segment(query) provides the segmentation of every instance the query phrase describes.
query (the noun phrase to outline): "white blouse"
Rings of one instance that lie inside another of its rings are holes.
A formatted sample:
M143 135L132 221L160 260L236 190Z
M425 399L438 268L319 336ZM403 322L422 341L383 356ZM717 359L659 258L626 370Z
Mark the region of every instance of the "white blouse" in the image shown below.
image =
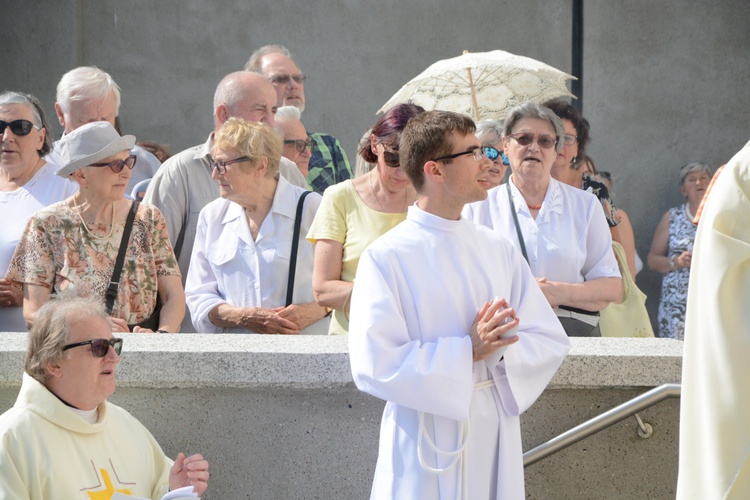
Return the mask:
M185 290L187 303L196 332L213 333L254 333L244 328L219 328L208 319L208 313L216 306L225 303L239 307L254 307L273 308L285 305L294 224L298 199L304 190L289 183L280 175L271 210L262 223L257 239L253 241L244 209L239 204L220 198L206 205L200 212ZM305 239L322 198L317 193L311 193L304 201L297 259L293 303L300 304L314 302L312 287L313 256L314 246ZM303 330L301 334L327 334L329 319L326 317Z
M536 218L533 218L523 197L512 181L512 175L509 181L513 203L525 244L532 273L538 278L569 283L580 283L600 278L621 277L612 246L611 234L600 203L594 195L551 179L541 208ZM521 247L514 222L505 184L488 191L488 199L465 206L463 216L476 223L491 228L510 240L520 252Z

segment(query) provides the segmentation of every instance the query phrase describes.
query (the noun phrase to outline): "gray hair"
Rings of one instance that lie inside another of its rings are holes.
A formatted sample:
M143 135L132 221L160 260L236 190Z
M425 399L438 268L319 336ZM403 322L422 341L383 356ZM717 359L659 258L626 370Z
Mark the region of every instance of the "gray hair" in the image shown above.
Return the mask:
M564 127L561 119L550 109L544 106L528 101L512 109L506 118L503 127L503 136L510 136L516 123L522 119L531 118L544 120L550 123L555 130L558 141L555 149L559 153L563 147L563 141L562 139L565 135Z
M286 106L283 106L278 108L275 116L278 120L278 118L288 118L295 119L301 121L301 111L299 108L289 105Z
M121 99L120 89L108 73L94 66L80 66L64 74L57 86L56 100L65 115L69 114L73 103L95 99L104 99L111 93L115 94L115 116L119 115L119 111Z
M684 183L687 176L692 173L696 172L707 173L709 177L713 176L712 168L708 165L703 163L697 162L691 162L681 167L680 172L679 184L681 187Z
M243 70L259 73L261 73L261 62L263 57L272 53L280 53L290 58L292 58L290 51L285 46L278 44L269 44L261 47L252 53L249 59L245 65Z
M51 136L49 126L41 105L38 99L33 95L15 91L5 91L0 94L0 105L20 104L26 106L32 114L32 121L35 127L46 130L46 135L42 146L38 151L41 158L46 155L51 151L53 142Z
M25 361L25 372L45 386L51 377L46 367L64 358L63 348L69 341L71 324L86 318L107 318L102 301L87 297L77 297L73 291L63 294L51 296L49 301L42 306L35 315L33 324L28 335L28 346Z
M502 123L498 120L488 119L490 120L483 120L476 122L476 130L475 134L480 141L484 144L496 144L501 142L503 134L503 128Z

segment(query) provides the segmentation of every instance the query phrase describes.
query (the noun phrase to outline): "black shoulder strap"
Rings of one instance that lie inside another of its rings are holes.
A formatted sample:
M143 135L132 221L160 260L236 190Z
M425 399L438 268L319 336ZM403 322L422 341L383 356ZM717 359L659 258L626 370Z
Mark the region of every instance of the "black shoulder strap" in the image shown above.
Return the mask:
M529 261L522 232L519 224L517 216L516 211L512 198L510 183L510 178L506 184L511 214L512 214L517 235L520 245L522 253L528 264Z
M292 302L296 269L298 248L299 244L299 237L301 226L301 222L304 200L312 191L305 191L300 197L297 204L293 236L292 247L290 257L290 263L287 288L286 301L286 306L289 306Z
M140 201L134 200L131 206L131 210L128 214L123 233L111 280L108 286L106 293L105 307L107 314L111 313L116 298L118 293L119 282L130 237L134 220Z

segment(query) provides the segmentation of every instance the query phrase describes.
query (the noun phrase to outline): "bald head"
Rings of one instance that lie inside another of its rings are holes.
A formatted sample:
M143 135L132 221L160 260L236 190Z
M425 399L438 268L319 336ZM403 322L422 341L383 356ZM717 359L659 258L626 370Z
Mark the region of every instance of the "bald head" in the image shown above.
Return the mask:
M269 81L260 74L243 71L228 74L218 85L214 97L214 116L215 130L219 129L230 117L238 117L253 122L262 122L274 127L274 115L276 111L276 91Z

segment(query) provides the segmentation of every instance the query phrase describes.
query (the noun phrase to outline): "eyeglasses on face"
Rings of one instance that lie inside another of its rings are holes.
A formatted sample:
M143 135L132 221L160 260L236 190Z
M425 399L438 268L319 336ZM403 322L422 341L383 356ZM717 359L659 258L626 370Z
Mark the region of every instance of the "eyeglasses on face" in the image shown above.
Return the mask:
M106 339L102 338L100 339L89 340L70 344L63 346L63 351L73 348L86 345L91 345L91 351L94 357L101 358L105 357L109 350L110 346L113 347L118 357L121 353L123 342L123 338L118 338Z
M313 148L313 141L309 138L306 140L301 139L287 140L283 141L284 145L294 144L296 149L299 153L303 153L306 149L312 152Z
M567 146L571 146L575 144L578 140L578 136L576 135L572 135L566 134L563 138L563 144Z
M298 84L303 84L308 76L300 73L295 75L277 75L270 77L271 84L277 85L275 84L288 85L292 79Z
M472 155L472 158L476 161L478 161L485 157L485 152L484 148L480 147L476 147L469 150L437 158L431 161L437 162L443 160L456 158L465 155Z
M123 160L120 159L109 162L103 163L94 163L89 166L96 167L109 167L113 172L117 174L121 172L126 166L132 170L136 164L137 158L135 155L130 155L127 159Z
M226 174L227 170L227 165L248 161L252 161L248 156L243 156L232 160L220 161L211 161L210 164L211 170L217 169L220 175Z
M4 133L6 128L9 127L13 134L20 136L24 136L28 135L35 126L32 122L24 119L19 119L8 122L0 120L0 136Z
M400 155L398 151L394 151L387 148L385 144L381 143L377 143L377 147L382 150L383 159L385 163L388 167L395 168L400 168Z
M528 133L515 133L508 136L512 138L521 146L530 146L535 140L539 146L544 149L549 149L555 146L558 141L557 137L548 135L541 135L536 137L532 134Z

